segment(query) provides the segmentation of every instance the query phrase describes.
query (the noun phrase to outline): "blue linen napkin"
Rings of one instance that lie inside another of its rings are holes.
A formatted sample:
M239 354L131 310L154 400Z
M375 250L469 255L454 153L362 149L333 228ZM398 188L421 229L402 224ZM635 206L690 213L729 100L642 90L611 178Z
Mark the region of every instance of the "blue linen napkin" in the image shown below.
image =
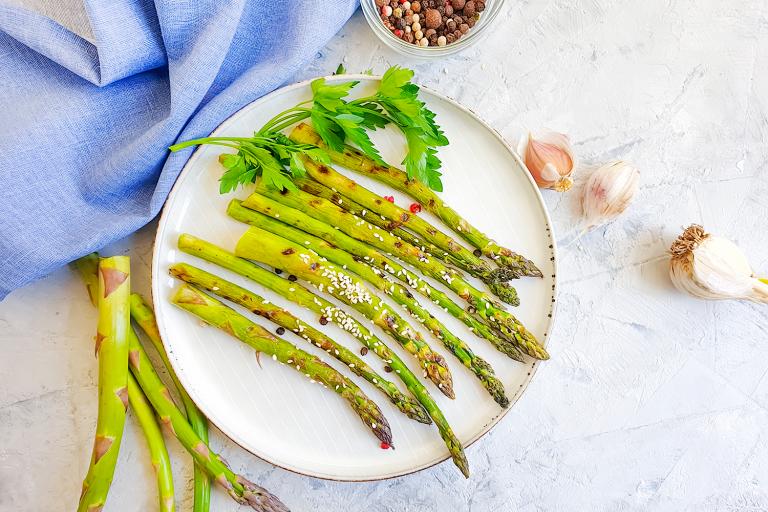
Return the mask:
M52 9L71 9L72 1L46 0L37 3L37 12L0 4L0 300L14 289L43 276L74 259L125 236L149 222L159 212L177 176L192 150L169 154L167 147L176 141L205 136L234 111L286 82L332 37L355 10L357 0L141 0L84 0L88 33L84 36L39 13L39 4L49 3Z

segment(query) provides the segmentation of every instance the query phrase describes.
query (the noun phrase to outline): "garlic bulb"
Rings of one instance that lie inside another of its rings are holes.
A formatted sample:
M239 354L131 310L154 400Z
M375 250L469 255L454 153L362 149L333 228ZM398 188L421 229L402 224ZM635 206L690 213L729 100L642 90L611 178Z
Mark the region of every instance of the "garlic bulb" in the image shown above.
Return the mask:
M521 140L520 154L524 157L525 165L540 188L547 188L562 192L566 191L571 188L573 181L570 176L574 168L574 161L573 154L568 136L557 132L548 131L535 138L529 133L527 140L527 145Z
M585 223L585 230L604 224L614 219L628 207L638 188L639 180L639 170L623 161L615 161L602 166L591 175L584 186L582 194L582 207Z
M696 297L715 300L722 299L740 299L763 303L768 303L768 283L755 277L746 257L737 246L725 238L713 236L705 232L702 226L694 224L688 227L672 245L670 250L671 254L670 273L672 281L677 288Z

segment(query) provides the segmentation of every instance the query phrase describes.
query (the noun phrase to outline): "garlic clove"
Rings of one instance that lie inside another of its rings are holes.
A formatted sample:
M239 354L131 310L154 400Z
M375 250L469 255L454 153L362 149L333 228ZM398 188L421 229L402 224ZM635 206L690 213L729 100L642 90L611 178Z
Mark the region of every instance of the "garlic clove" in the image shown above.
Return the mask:
M702 226L694 224L688 227L671 246L670 278L677 288L695 297L712 300L734 299L768 303L768 285L765 280L756 278L745 255L734 243L724 238L711 235L705 232Z
M582 210L584 215L585 231L611 221L627 209L639 187L639 171L634 167L623 161L614 161L599 168L589 177L582 191Z
M570 176L574 168L574 160L573 153L568 136L559 132L547 131L536 137L528 133L527 144L523 144L520 150L527 168L539 187L552 189L562 192L567 190L574 184Z

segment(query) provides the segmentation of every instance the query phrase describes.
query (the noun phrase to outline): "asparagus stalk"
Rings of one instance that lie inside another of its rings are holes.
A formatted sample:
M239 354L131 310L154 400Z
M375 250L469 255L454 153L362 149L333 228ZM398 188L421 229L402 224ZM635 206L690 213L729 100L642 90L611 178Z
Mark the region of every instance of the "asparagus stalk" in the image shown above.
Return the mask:
M280 307L274 305L260 296L224 279L188 264L180 263L169 267L170 274L185 282L206 290L238 304L286 329L290 330L307 341L322 349L349 367L352 372L370 382L385 394L398 409L409 417L422 423L429 424L431 420L418 401L406 396L391 382L379 375L366 363L351 351Z
M489 276L491 267L465 247L421 218L386 200L328 166L305 159L304 164L308 175L320 184L337 191L346 198L352 200L373 212L386 218L391 224L392 229L404 226L416 233L435 246L452 255L462 263L462 268L471 274L485 281L490 281Z
M343 250L339 249L327 242L257 212L249 212L249 224L296 243L310 243L307 247L319 255L340 266L353 272L402 305L415 319L421 323L470 370L476 375L486 389L500 406L507 407L510 403L505 395L503 385L495 376L490 364L475 354L467 344L452 333L438 320L422 307L409 291L405 287L382 276L382 272L362 262ZM308 260L318 260L313 254Z
M258 194L252 194L244 203L233 199L228 206L228 214L239 221L246 223L258 222L259 218L253 214L259 212L318 237L369 263L373 267L388 273L409 286L467 325L472 331L488 340L501 352L514 359L522 361L522 355L512 343L500 337L490 328L454 302L444 293L432 286L417 275L390 258L377 251L370 246L335 229L330 225L311 217L300 211Z
M386 447L392 446L392 438L389 424L378 406L354 383L318 358L273 335L257 324L210 296L190 286L185 284L173 295L172 302L179 307L193 314L205 322L234 336L254 349L259 353L263 353L303 374L313 383L317 382L344 398L363 422Z
M418 360L426 376L434 382L443 393L450 398L455 398L451 374L443 357L431 349L418 332L384 302L369 290L361 281L342 269L314 257L310 250L263 230L251 227L239 240L235 250L236 255L283 269L313 284L321 291L325 291L364 315L390 335ZM311 244L308 239L304 245Z
M414 246L398 238L387 230L374 225L361 216L352 215L343 208L323 198L311 195L301 190L293 191L278 191L270 189L261 180L256 184L255 193L263 195L286 205L297 209L324 222L335 225L340 219L353 224L338 227L346 234L372 245L379 250L396 255L400 259L431 275L437 272L437 279L444 281L455 281L470 286L463 277L448 267L441 261L418 246ZM503 301L513 305L519 305L519 299L515 289L511 287L497 286L493 290ZM496 300L473 288L477 293L487 297L487 301L497 302Z
M303 191L316 196L324 198L341 207L347 211L365 219L370 223L390 232L402 240L423 250L450 265L460 268L464 264L450 253L443 250L427 241L421 240L412 233L401 227L396 227L396 224L381 215L369 214L369 210L351 199L343 197L342 195L314 180L305 178L295 178L294 183Z
M127 379L127 392L130 405L146 437L153 466L155 469L158 488L159 503L161 512L172 512L175 508L173 482L169 456L162 435L155 419L154 412L134 378L128 372ZM98 281L98 269L99 257L95 252L74 261L74 265L83 279L91 301L93 305L97 307Z
M480 316L493 323L495 329L525 352L537 359L549 359L548 354L535 338L512 314L508 312L490 296L475 288L466 281L450 273L444 264L415 247L400 240L387 231L379 228L355 216L324 199L307 194L302 191L274 191L267 188L264 183L260 182L256 185L256 193L269 197L285 205L299 210L322 221L337 227L343 232L384 252L393 254L443 283L473 307ZM248 199L243 204L248 207Z
M129 403L144 433L147 440L153 466L155 470L159 494L160 512L171 512L175 511L174 492L170 460L162 434L155 418L154 411L133 376L129 373L127 386Z
M131 317L139 325L158 353L169 374L180 397L190 425L203 442L208 443L208 429L207 420L194 403L180 382L168 358L160 337L154 313L151 308L141 295L133 293L130 298ZM193 512L208 512L210 508L211 479L199 465L195 464L194 468L193 505Z
M179 236L178 246L180 250L220 266L243 276L276 292L282 296L312 311L333 322L356 338L359 342L372 351L391 368L427 411L437 427L455 464L467 478L469 474L468 463L460 443L438 406L427 390L398 355L353 317L323 298L318 296L296 283L289 282L254 264L210 243L187 234L183 234Z
M182 412L173 402L167 389L155 371L149 358L132 330L129 330L129 359L131 371L155 410L161 422L171 431L193 458L195 462L201 467L239 504L246 505L259 512L289 512L287 507L276 497L264 489L232 471L219 455L210 450L209 446L198 436L187 421Z
M124 255L100 259L98 267L99 272L97 298L99 317L96 338L96 351L99 361L99 395L96 433L90 466L84 482L77 512L99 511L103 508L113 478L123 431L128 400L127 380L128 368L128 343L127 336L130 329L130 313L128 299L130 292L130 259Z
M429 211L433 213L484 255L495 261L502 270L497 277L501 279L525 276L542 277L542 273L532 261L498 244L472 225L446 204L429 188L417 180L409 180L406 173L392 166L379 165L361 152L346 144L341 152L328 148L311 126L301 122L290 134L290 138L296 142L312 144L322 148L327 152L334 163L373 178L409 195L419 202Z
M519 305L519 299L515 289L506 282L509 278L503 276L499 278L500 269L480 271L477 267L470 267L453 253L448 252L428 241L418 239L415 235L402 228L396 220L388 220L385 216L372 213L368 209L348 198L342 198L338 193L318 182L303 178L298 178L294 181L301 190L310 194L324 198L372 224L390 232L398 238L414 246L446 263L468 271L472 275L484 281L495 295L513 305ZM390 202L374 199L373 204L377 201L392 206ZM452 274L452 276L464 279L462 273Z

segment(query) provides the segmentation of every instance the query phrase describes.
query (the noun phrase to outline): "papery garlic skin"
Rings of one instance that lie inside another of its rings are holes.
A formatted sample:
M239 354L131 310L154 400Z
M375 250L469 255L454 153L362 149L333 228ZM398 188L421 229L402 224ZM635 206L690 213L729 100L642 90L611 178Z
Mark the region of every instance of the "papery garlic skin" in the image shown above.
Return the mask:
M523 156L525 164L537 184L541 188L553 189L560 192L564 192L571 188L573 181L570 176L574 168L574 159L570 141L567 135L551 131L547 131L535 137L530 132L524 148L520 148L520 152Z
M636 168L623 161L614 161L599 168L589 177L582 191L582 209L584 216L585 230L604 224L612 220L626 210L638 189L640 173Z
M755 277L746 256L735 244L724 238L711 235L705 232L701 225L694 225L688 227L673 244L670 250L672 255L670 266L670 276L673 283L678 289L698 298L713 300L735 299L740 300L749 300L761 303L768 303L768 284Z

